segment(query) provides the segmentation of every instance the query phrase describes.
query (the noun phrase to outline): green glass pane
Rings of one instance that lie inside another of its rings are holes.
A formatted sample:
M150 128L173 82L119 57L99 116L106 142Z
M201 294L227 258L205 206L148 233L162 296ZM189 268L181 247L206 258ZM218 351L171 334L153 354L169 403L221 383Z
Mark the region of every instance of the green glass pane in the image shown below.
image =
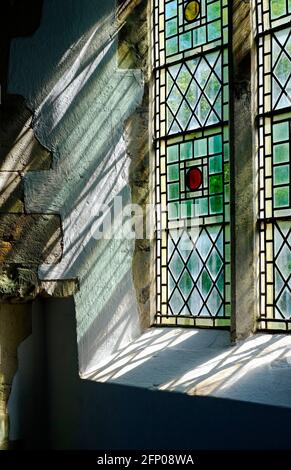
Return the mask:
M207 156L207 139L199 139L194 142L194 151L195 157L204 157L206 154Z
M175 289L170 301L170 305L174 314L178 314L183 306L184 305L184 301L178 289Z
M285 288L279 299L277 301L277 307L280 311L281 315L282 313L286 319L290 319L291 317L291 293L289 289Z
M173 122L173 117L169 110L167 108L167 120L168 128L169 130Z
M186 32L188 33L181 34L179 38L180 44L180 50L182 51L191 48L192 44L192 36L191 32Z
M189 260L187 264L187 266L194 280L196 281L201 271L202 267L202 263L200 259L196 250L194 250L191 255Z
M198 240L196 244L196 248L199 253L200 256L204 262L205 262L213 246L213 244L206 231L207 230L203 230L200 235Z
M220 83L214 75L212 75L209 79L208 83L205 89L205 92L207 96L211 102L212 103L214 102L220 89L221 85Z
M168 198L169 200L178 199L180 194L179 185L179 183L168 184Z
M275 295L278 296L284 286L284 281L278 269L275 269Z
M214 174L223 172L222 171L222 155L217 155L219 156L210 157L209 160L209 174Z
M198 98L199 91L197 87L197 86L192 84L188 89L186 95L186 97L189 103L195 103L197 100L197 96Z
M223 297L224 295L224 282L225 284L224 275L224 270L222 270L217 281L216 285L219 290L219 292L220 292Z
M166 37L169 37L174 35L177 34L177 21L178 20L174 19L167 22L166 23Z
M288 122L281 122L283 123L274 124L273 127L273 138L274 142L281 142L289 139L289 129Z
M290 176L289 173L290 169L289 165L282 165L284 166L275 167L274 170L274 183L275 185L284 184L288 184L290 180Z
M231 313L231 307L230 305L226 305L225 308L225 315L229 317L230 317ZM230 296L229 299L227 296L226 298L226 302L227 300L230 301Z
M192 218L195 214L195 209L194 202L191 200L187 200L189 201L183 201L181 204L181 217L184 218Z
M194 151L195 157L203 156L207 155L207 139L200 139L194 142Z
M192 79L192 76L188 68L184 65L183 65L180 70L176 80L179 90L184 94L187 90Z
M220 308L222 304L222 300L216 288L214 288L211 293L208 299L207 304L209 310L212 316L217 316L219 313Z
M188 271L184 271L184 272L179 282L179 286L181 291L183 295L185 300L187 300L187 299L190 294L194 284L193 285L193 280L192 280L190 275L189 275Z
M289 189L288 187L285 187L281 188L275 188L274 193L274 204L275 208L279 208L288 207L289 205Z
M199 198L201 199L196 199L196 215L199 216L204 216L208 215L208 198Z
M167 40L166 43L166 54L168 55L172 55L177 53L178 51L178 42L177 37L173 37L173 38Z
M209 179L209 190L210 194L215 194L222 193L223 187L223 180L222 175L214 175L216 176L211 176Z
M207 20L209 21L217 19L221 17L221 6L220 1L216 1L216 2L208 4L207 9Z
M216 39L220 38L221 34L221 23L220 21L216 21L214 22L209 24L208 27L208 36L210 41L216 40Z
M224 177L225 183L231 182L230 181L230 168L229 164L225 164L224 167Z
M230 246L229 244L225 244L225 260L226 262L230 262Z
M229 90L228 86L224 86L224 101L228 103L229 99ZM226 106L224 107L225 113L228 113L228 107ZM227 117L226 115L225 117Z
M166 19L172 18L177 15L177 1L175 0L171 2L166 4L165 11L165 15Z
M192 111L186 101L184 101L181 105L181 106L177 115L176 118L179 122L182 128L186 128L192 114Z
M207 229L207 231L211 239L214 241L216 240L217 242L217 237L221 231L221 227L218 225L210 225ZM221 244L219 242L219 246L218 244L217 247L221 248ZM221 237L221 233L219 238L220 239Z
M225 202L230 202L230 186L231 185L227 184L225 186Z
M200 279L201 279L200 286L200 290L204 299L207 297L213 284L213 283L208 273L204 270Z
M197 46L206 42L206 28L205 26L193 31L193 42L194 46Z
M229 144L224 144L224 160L227 161L229 160Z
M290 152L289 144L287 143L283 144L275 145L274 148L274 162L277 163L288 162L289 160L289 150Z
M169 267L174 279L177 281L180 276L182 271L183 271L185 265L177 251L176 251L172 257Z
M167 152L167 159L168 163L178 161L178 154L179 146L177 145L172 146L168 147Z
M211 275L213 280L215 281L222 267L223 263L217 251L215 249L211 254L207 262L207 268Z
M198 109L198 117L201 123L202 122L204 124L207 118L210 113L211 109L209 102L205 96L202 96L200 99Z
M229 222L230 220L230 205L228 205L230 204L226 205L224 211L225 211L224 218L225 216L225 221ZM229 197L228 200L229 202Z
M231 278L230 269L230 267L231 266L227 265L225 267L225 278L226 282L230 282Z
M229 242L230 240L230 226L229 224L225 226L225 232L224 237L225 235L225 240Z
M217 214L222 213L223 209L223 197L221 196L213 196L215 197L210 197L210 210L211 214Z
M210 157L209 160L209 172L210 174L219 173L222 171L222 155L217 155L219 156Z
M175 181L179 180L179 165L170 165L169 167L168 165L168 169L167 173L168 177L168 181Z
M222 136L219 134L209 138L209 153L212 154L217 153L221 153L222 151Z
M286 54L282 53L278 62L275 68L274 72L282 87L283 86L284 86L286 82L286 76L287 78L290 72L290 61ZM285 40L285 35L284 35L282 40ZM275 90L275 94L277 94L277 90ZM279 91L280 93L280 89L279 87ZM276 96L277 100L278 96ZM279 34L278 32L277 35Z
M275 19L285 14L286 14L286 0L271 0L271 18L274 19Z
M169 203L168 206L168 214L169 220L176 220L178 219L180 215L179 204L177 203Z
M228 327L230 323L229 320L225 319L219 319L215 320L215 323L217 327ZM224 311L224 306L223 309ZM226 314L225 316L227 316Z
M194 289L192 293L188 302L190 308L192 313L196 315L199 313L203 305L202 299L198 289Z
M191 141L183 143L180 146L180 152L181 160L183 160L192 159L193 157L192 147L193 145Z

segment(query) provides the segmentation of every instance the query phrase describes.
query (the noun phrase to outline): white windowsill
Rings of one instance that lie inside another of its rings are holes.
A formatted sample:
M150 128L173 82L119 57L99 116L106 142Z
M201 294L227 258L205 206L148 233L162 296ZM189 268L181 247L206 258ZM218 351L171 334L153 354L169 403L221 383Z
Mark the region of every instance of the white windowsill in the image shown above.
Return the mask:
M206 330L173 328L151 328L124 349L120 349L92 371L81 378L99 382L106 382L157 390L180 392L192 395L200 395L218 397L271 405L291 407L291 336L279 334L258 334L234 346L230 345L229 332L218 330Z

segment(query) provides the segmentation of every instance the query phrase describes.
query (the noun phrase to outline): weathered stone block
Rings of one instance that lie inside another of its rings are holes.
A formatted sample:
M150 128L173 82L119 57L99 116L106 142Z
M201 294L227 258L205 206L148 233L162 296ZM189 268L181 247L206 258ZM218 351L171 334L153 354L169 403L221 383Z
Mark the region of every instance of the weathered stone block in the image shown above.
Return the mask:
M0 213L20 213L24 212L24 205L23 182L21 176L16 172L0 172Z
M31 127L32 121L32 114L25 105L24 99L16 95L11 95L0 108L0 171L20 171L45 170L51 167L52 158L50 152L41 145L37 140Z
M62 255L62 239L60 217L56 215L25 215L8 214L4 215L0 215L0 262L4 264L14 264L27 266L32 265L38 265L42 263L54 264L58 262Z
M64 280L60 281L42 281L40 284L40 295L44 297L66 298L74 295L79 289L79 284L77 280Z

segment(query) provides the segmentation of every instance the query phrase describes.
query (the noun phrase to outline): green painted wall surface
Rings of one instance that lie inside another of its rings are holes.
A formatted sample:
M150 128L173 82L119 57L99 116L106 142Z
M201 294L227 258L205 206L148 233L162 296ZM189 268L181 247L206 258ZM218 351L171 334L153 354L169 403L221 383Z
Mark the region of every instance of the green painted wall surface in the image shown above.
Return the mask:
M94 362L112 350L116 345L125 344L138 335L140 326L136 297L132 279L132 261L134 249L134 240L120 239L96 240L100 204L113 205L115 196L121 196L124 202L131 202L131 190L129 184L129 167L131 162L126 150L124 127L126 121L141 103L143 95L143 80L141 72L136 70L119 70L117 66L117 24L115 1L87 0L45 0L41 25L33 36L14 40L11 47L9 92L24 96L29 107L34 112L33 129L39 142L53 153L53 170L34 172L25 176L25 204L30 213L61 214L64 242L62 261L56 265L42 265L38 272L42 279L66 279L79 278L80 290L75 296L80 372L94 367Z

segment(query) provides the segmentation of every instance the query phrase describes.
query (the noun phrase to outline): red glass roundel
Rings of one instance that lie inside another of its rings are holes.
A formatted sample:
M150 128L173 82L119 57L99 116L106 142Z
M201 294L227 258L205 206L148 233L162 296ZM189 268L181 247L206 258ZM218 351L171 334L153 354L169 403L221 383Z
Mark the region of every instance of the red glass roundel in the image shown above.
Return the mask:
M197 167L191 167L187 173L186 178L186 184L188 188L192 191L198 190L202 183L202 174L201 170Z

